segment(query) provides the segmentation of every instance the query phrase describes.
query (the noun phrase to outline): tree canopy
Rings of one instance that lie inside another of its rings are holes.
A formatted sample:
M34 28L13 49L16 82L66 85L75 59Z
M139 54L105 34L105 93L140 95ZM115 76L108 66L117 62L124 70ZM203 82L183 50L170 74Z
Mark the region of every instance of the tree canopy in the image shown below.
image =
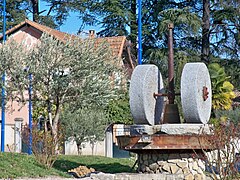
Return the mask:
M9 29L23 21L27 16L27 11L26 13L27 7L27 5L25 0L17 0L19 1L12 0L8 0L6 4L6 16L7 24L6 22L7 28L8 29ZM2 32L3 23L2 18L3 20L3 3L1 3L0 6L0 12L1 10L0 17L1 21L0 22L0 32Z
M35 104L35 107L46 107L47 111L46 119L49 120L53 134L56 134L60 116L65 104L69 105L72 111L86 107L96 106L97 107L105 106L108 102L116 96L116 91L114 83L110 77L112 73L117 73L121 76L121 70L115 65L119 59L110 55L111 51L107 44L98 44L92 39L81 40L77 38L68 41L64 43L55 39L51 36L43 35L38 44L32 49L26 50L25 46L21 44L17 44L12 41L0 47L0 54L1 72L5 71L9 79L6 86L9 97L13 100L17 98L21 100L20 102L28 100L24 92L25 92L29 85L28 75L31 74L33 78L31 82L33 93L33 100Z
M166 51L167 43L167 25L169 22L174 23L174 37L175 51L185 51L190 55L194 54L202 57L202 61L209 62L212 56L217 57L239 60L240 35L239 34L240 4L238 0L229 0L225 1L221 0L214 1L210 0L206 0L202 1L198 0L189 1L177 0L142 0L143 46L143 54L145 60L151 61L153 57L158 57L154 53L159 54L159 51ZM69 16L70 12L74 12L78 14L79 20L79 32L82 31L85 25L99 25L102 27L98 35L101 36L114 36L125 35L133 42L133 48L136 48L137 34L137 6L136 1L130 0L104 0L100 1L94 0L89 1L83 0L84 1L71 0L73 1L63 0L54 1L48 0L42 0L46 5L40 12L39 7L39 2L35 0L28 1L24 0L20 0L15 3L7 2L8 20L8 26L9 28L23 19L30 13L37 17L33 18L38 22L55 28L61 26Z

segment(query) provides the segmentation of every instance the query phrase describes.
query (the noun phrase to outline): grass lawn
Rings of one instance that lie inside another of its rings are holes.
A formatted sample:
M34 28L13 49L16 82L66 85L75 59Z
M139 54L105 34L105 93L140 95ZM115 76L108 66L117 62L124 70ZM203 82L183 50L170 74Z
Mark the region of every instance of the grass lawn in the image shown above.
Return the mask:
M78 166L83 165L94 168L97 171L108 173L133 172L131 168L135 162L133 160L125 159L108 158L99 156L64 156L66 155L59 156L52 169L47 169L42 165L36 162L34 156L30 156L25 154L11 153L0 153L0 178L5 178L28 177L33 177L56 176L60 176L69 177L67 174L67 170L78 167Z
M133 172L133 170L131 169L134 163L134 160L125 159L109 158L101 156L60 156L54 165L54 168L62 172L66 172L69 169L77 167L81 165L85 165L85 166L94 168L97 171L99 171L107 173L112 173L129 172Z

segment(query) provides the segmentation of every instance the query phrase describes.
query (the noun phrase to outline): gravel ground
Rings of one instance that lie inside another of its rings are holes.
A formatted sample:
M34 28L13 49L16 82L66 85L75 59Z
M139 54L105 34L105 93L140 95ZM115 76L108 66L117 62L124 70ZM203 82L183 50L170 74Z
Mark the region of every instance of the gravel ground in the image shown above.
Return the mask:
M27 178L29 177L23 178L14 178L14 180L68 180L75 179L77 178L65 178L53 176L51 177L46 177L32 178ZM12 178L10 179L0 179L3 180L13 180Z
M168 176L163 174L146 174L128 173L121 173L115 174L103 173L99 173L97 174L91 174L90 177L80 178L64 178L53 176L55 177L39 178L29 178L15 179L18 180L69 180L73 179L78 180L76 179L83 180L182 180L184 179L183 176L173 175Z
M99 173L97 174L91 174L91 177L79 178L64 178L55 176L40 178L27 178L11 179L3 179L5 180L71 180L73 179L78 180L76 179L83 180L185 180L184 175L178 174L180 175L174 174L176 175L158 174L149 174L125 173L113 174L103 173ZM206 180L213 180L212 178L208 177L206 177ZM0 179L0 180L4 180L2 179Z

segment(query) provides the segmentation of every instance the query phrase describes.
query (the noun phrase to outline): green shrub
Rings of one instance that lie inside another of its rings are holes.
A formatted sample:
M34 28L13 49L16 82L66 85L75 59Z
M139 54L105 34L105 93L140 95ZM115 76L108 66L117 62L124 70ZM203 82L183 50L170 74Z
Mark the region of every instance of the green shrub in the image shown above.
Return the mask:
M133 124L133 119L131 115L130 108L129 99L128 94L125 93L118 98L114 100L110 101L106 109L108 116L109 122L115 123L132 124Z
M228 80L230 77L227 76L223 67L222 67L217 63L213 63L208 66L208 67L212 83L212 94L213 92L212 99L212 106L214 110L219 109L225 110L229 110L231 108L232 100L234 97L235 99L235 95L233 91L234 87Z
M236 125L239 123L240 117L240 108L234 108L236 109L226 110L216 110L215 113L216 118L220 119L222 121L228 121L228 120L232 122Z

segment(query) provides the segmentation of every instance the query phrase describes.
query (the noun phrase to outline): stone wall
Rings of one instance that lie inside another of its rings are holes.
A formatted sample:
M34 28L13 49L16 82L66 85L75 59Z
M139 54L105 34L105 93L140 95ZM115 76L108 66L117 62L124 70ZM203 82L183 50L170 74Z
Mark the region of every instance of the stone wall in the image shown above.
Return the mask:
M183 175L186 180L196 179L197 180L206 179L206 177L204 173L205 169L205 164L196 154L192 153L181 153L183 152L177 153L168 153L164 152L166 153L143 153L138 154L138 172L154 174L158 174L159 173L164 174L179 175Z

